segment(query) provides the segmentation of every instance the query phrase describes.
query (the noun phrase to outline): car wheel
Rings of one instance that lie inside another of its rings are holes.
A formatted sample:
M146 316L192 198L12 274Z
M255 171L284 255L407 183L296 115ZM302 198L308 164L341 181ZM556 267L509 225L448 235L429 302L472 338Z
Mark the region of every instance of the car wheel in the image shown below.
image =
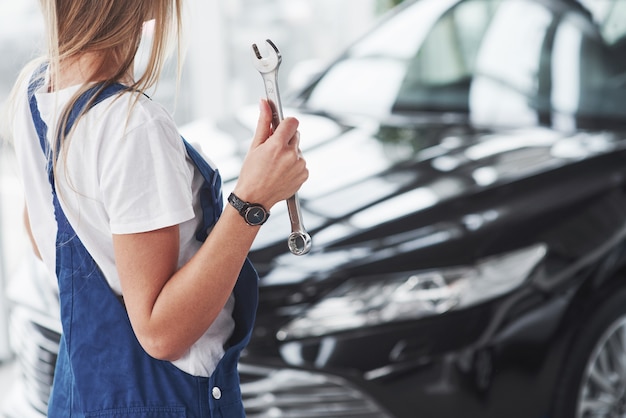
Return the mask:
M555 418L626 417L626 291L621 291L605 302L595 304L590 318L585 323L571 344L572 350L564 366L555 405Z

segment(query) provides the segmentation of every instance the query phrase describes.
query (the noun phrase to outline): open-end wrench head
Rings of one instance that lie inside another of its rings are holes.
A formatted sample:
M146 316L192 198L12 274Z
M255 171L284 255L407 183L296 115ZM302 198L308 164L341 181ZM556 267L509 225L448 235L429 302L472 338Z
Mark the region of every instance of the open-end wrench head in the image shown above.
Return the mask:
M261 73L268 73L277 70L282 60L280 52L276 46L271 40L267 39L266 42L266 47L267 55L265 56L262 55L257 44L252 44L253 61L255 68Z

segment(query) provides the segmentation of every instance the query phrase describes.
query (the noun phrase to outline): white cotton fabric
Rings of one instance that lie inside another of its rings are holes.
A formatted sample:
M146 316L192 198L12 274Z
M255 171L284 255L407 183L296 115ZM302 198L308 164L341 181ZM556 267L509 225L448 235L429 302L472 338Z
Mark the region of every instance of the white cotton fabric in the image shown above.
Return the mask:
M202 183L202 177L188 156L181 138L171 117L163 107L143 96L133 106L134 95L125 94L119 99L109 98L93 108L77 123L66 152L62 152L57 169L56 186L62 208L77 234L102 271L113 291L118 295L122 294L113 251L112 234L140 233L180 224L180 244L179 267L186 263L201 245L195 238L196 230L201 223L202 213L197 192ZM51 190L46 171L46 161L32 119L28 102L26 85L18 103L14 126L15 149L22 177L26 186L24 191L34 237L46 266L53 278L55 274L55 240L57 228L53 210ZM224 346L234 328L232 316L234 301L232 296L209 330L191 348L186 355L173 363L187 373L199 376L210 376L224 353ZM47 93L45 88L35 93L42 119L48 126L48 141L56 130L54 122L67 102L79 87L71 87L54 93Z

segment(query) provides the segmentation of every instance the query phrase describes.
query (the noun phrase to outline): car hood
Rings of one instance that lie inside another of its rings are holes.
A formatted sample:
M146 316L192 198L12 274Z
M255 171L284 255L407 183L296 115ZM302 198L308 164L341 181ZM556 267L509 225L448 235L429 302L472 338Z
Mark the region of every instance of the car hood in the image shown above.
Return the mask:
M389 258L396 258L397 269L421 266L425 268L474 260L499 246L484 234L512 214L511 205L530 205L540 202L547 207L583 198L577 195L593 193L592 189L606 183L604 179L595 182L587 174L578 185L571 174L564 183L542 181L567 167L598 158L623 145L618 135L608 132L565 133L542 127L479 129L454 118L438 117L398 117L382 122L367 118L339 118L303 113L290 108L286 113L300 119L301 144L311 176L299 193L304 224L313 238L313 250L307 255L298 257L289 253L286 240L290 232L286 205L278 204L272 209L270 218L257 237L251 255L265 285L281 285L363 273L374 274L385 259L388 270ZM210 138L209 142L199 141L204 152L219 162L226 194L230 192L249 142L231 138L250 138L259 110L247 107L236 118L207 133L207 123L192 128L194 137ZM560 187L567 187L568 198L554 198Z

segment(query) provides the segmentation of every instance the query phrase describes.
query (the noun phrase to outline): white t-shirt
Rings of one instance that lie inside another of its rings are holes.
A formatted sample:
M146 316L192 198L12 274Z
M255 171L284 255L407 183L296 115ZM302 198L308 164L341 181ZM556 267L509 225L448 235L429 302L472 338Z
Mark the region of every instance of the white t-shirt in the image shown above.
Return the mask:
M180 224L180 244L179 267L186 263L202 244L195 239L196 228L201 224L202 214L197 192L202 183L202 177L188 156L181 138L171 117L164 108L142 95L133 107L134 96L129 93L119 99L109 98L91 109L77 122L66 152L62 151L57 164L56 188L63 211L82 242L97 263L114 292L121 296L122 291L115 263L112 234L128 234L145 232ZM25 85L18 104L13 130L17 157L25 187L24 191L33 233L44 262L54 278L55 275L55 240L57 227L52 204L51 189L45 168L46 162L31 116ZM232 294L225 307L208 330L175 365L185 372L199 376L209 376L224 353L224 346L234 328L232 313L234 298ZM48 126L48 142L56 131L55 120L79 87L72 87L49 94L44 87L35 94L42 119Z

